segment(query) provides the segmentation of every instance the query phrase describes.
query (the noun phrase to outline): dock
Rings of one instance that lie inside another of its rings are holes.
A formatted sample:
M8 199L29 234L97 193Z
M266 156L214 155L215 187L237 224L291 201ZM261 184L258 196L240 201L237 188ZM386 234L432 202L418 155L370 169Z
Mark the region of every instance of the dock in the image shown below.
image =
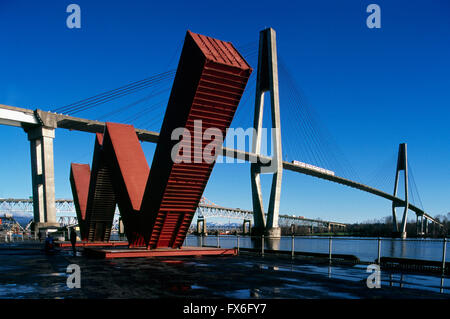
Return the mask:
M129 243L126 241L116 241L102 242L98 241L96 242L76 242L76 247L111 247L128 246ZM66 241L62 242L55 242L55 247L61 248L65 248L72 247L72 245L70 241Z
M222 248L200 247L183 247L179 249L165 248L148 249L144 248L119 248L115 249L91 247L85 247L84 252L87 257L104 259L121 258L170 257L193 256L233 256L237 255L237 248Z
M446 262L443 270L443 262L441 261L424 260L416 259L405 258L385 257L381 257L380 262L382 269L399 270L404 270L423 273L440 273L444 272L448 274L450 270L450 262Z

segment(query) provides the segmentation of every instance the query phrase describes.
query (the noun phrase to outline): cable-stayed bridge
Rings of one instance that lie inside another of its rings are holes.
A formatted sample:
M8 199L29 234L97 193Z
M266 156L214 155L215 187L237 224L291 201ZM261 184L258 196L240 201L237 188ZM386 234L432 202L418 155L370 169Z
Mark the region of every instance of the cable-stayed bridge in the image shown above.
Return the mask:
M0 105L0 110L9 110L8 115L3 117L13 122L15 126L31 124L31 125L46 121L54 121L57 127L65 129L93 133L103 133L105 126L104 122L79 118L71 116L38 110L32 110ZM311 176L357 189L389 200L396 204L401 205L405 203L403 199L373 187L335 175L331 175L308 167L301 167L290 162L283 161L283 169ZM262 158L265 162L270 163L271 158L266 156L251 153L240 150L223 148L222 155L247 161L255 161ZM140 141L146 142L157 143L158 139L159 133L142 129L136 129L136 133ZM440 223L422 209L409 203L409 209L427 221L440 225ZM57 209L60 213L67 209L67 212L74 212L71 200L56 200ZM31 204L31 200L11 199L3 199L3 202L14 202L17 206L24 205L26 206ZM243 211L238 214L245 214L252 218L253 213L249 211ZM29 206L22 211L32 212ZM227 208L224 211L230 212L235 210ZM330 222L334 225L339 223ZM202 207L207 208L207 204ZM224 214L224 217L230 216Z
M237 109L232 125L240 127L247 127L240 119L249 120L248 112L245 108L253 90L256 96L254 122L255 134L251 151L223 148L218 153L228 157L245 160L251 162L253 205L253 216L256 226L276 235L279 222L279 208L282 170L288 170L347 186L387 199L392 202L395 231L406 237L405 228L408 209L416 213L416 217L441 225L433 217L417 204L411 203L410 199L414 199L414 192L421 205L420 197L416 187L408 187L411 183L416 186L414 180L408 178L409 162L406 155L406 145L400 146L395 177L395 187L393 195L358 181L350 166L335 155L340 151L330 143L331 139L324 135L313 116L313 112L295 86L287 68L280 60L280 70L286 81L281 80L278 88L278 61L276 52L275 33L271 28L261 32L258 51L247 50L251 45L242 47L244 52L241 57L237 52L233 58L223 59L226 45L220 42L196 40L202 50L216 53L205 53L206 57L222 65L215 71L205 70L204 77L200 79L204 85L197 88L201 101L214 101L219 104L230 105L231 101L239 103L241 95L242 100ZM57 108L52 111L34 110L0 105L0 123L24 128L30 141L32 161L33 193L35 221L42 224L56 222L53 163L53 148L54 130L58 128L101 134L109 131L107 121L93 120L73 116L82 113L100 119L126 114L126 118L121 118L120 122L132 123L136 124L150 116L152 120L147 125L158 125L161 121L154 106L167 104L167 99L162 96L171 89L164 86L169 82L177 78L178 71L167 71L72 104ZM263 123L264 92L271 93L272 122L271 126L274 131L274 155L269 157L262 154L260 145ZM222 71L224 65L228 63L231 71L238 63L241 68L245 61L240 60L242 56L250 60L257 56L258 71L256 81L251 75L245 92L232 81L240 79L243 76ZM273 176L272 190L267 215L262 206L262 197L259 175L271 166L276 167ZM109 108L107 114L98 115L99 106L146 90L151 88L152 92L130 103L125 103L114 109ZM159 133L147 128L143 129L133 128L138 140L164 146ZM279 93L289 87L283 109L291 121L285 121L288 127L301 130L293 133L288 129L281 132L280 128L284 112L280 112ZM292 159L299 159L315 165L302 165L282 159L285 155L281 147L282 139ZM400 172L404 171L404 183L405 195L402 199L397 193ZM395 210L398 206L404 208L403 219L399 231ZM198 109L193 111L199 117L209 118L215 112L204 113ZM136 107L150 101L152 105L137 110ZM177 225L176 219L169 221L167 225ZM306 138L301 139L295 138L300 134ZM114 134L112 127L108 136ZM172 124L163 122L163 127ZM216 50L224 50L219 55ZM166 114L163 108L160 115ZM292 133L294 138L285 135ZM216 123L223 120L215 119ZM301 144L305 141L311 144ZM113 157L118 154L108 154Z

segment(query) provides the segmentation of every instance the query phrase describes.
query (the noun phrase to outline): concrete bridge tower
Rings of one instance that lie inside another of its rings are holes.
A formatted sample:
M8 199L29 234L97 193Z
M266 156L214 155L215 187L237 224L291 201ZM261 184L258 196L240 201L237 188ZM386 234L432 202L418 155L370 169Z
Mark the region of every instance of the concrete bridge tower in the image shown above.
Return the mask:
M404 170L404 203L392 202L393 224L393 229L394 233L399 235L402 238L406 238L407 234L406 232L407 214L409 208L408 193L408 176L407 153L407 143L403 143L399 145L399 149L395 181L394 190L393 194L395 198L397 195L399 180L400 171ZM403 217L402 220L401 227L399 230L398 226L396 214L396 207L404 207Z
M282 156L281 137L278 80L277 56L276 43L276 33L271 27L260 32L259 52L255 104L254 125L254 134L252 144L252 151L254 154L261 155L261 142L263 135L263 131L262 127L263 121L264 95L268 90L271 96L272 142L272 158L269 166L259 160L255 163L251 163L251 178L254 218L254 232L257 234L264 234L270 237L279 237L281 233L278 222L282 177ZM260 174L273 174L271 191L268 210L267 221L265 219L262 197Z

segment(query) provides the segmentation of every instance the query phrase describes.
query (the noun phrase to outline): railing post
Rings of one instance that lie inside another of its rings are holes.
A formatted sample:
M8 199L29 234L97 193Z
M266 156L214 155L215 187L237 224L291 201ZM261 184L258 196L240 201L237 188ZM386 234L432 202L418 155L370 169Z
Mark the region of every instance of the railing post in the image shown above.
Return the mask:
M443 242L443 246L442 263L442 275L446 274L445 273L446 259L446 248L447 240L445 236Z
M204 233L200 234L200 247L203 247L203 234Z
M378 265L380 265L381 253L381 239L382 238L378 237L378 254L377 261Z
M332 238L330 235L329 240L329 261L331 264L332 254Z
M291 256L293 260L294 258L294 235L292 235L291 251Z
M218 232L217 235L217 248L220 248L219 234Z
M239 254L239 245L240 247L239 243L240 245L240 240L239 242L240 239L238 234L237 237L237 254Z
M264 256L264 235L261 236L262 242L261 251L261 255Z

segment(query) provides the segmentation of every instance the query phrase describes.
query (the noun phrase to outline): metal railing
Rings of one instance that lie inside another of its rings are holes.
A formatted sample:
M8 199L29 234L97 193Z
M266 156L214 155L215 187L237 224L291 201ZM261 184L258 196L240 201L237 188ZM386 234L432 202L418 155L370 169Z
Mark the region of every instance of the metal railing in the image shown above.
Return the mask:
M9 243L27 241L37 241L39 240L38 235L37 233L28 231L29 232L17 232L7 231L3 231L1 232L0 233L0 243Z
M413 259L423 261L440 262L443 271L450 260L447 254L447 238L441 239L411 239L389 238L336 237L310 236L283 236L276 238L268 238L264 236L224 235L219 235L215 234L206 236L200 235L188 235L184 242L184 246L218 247L225 248L237 248L238 254L242 248L251 249L255 252L259 251L260 256L266 255L268 251L278 251L290 254L292 258L301 253L309 253L312 255L320 255L327 258L331 261L337 256L345 255L354 256L362 263L366 264L371 263L380 264L385 257L394 258Z
M39 238L39 232L31 231L23 231L19 232L7 231L0 231L0 243L13 243L33 241L34 242L45 241L45 234L41 232L41 238ZM52 236L56 241L67 240L69 235L67 230L61 231L52 232Z
M283 236L276 238L268 238L264 236L216 235L203 236L188 235L182 245L189 246L231 248L237 248L238 253L243 249L250 249L256 252L259 251L261 256L265 256L269 252L282 252L294 258L300 253L327 258L331 262L338 256L347 255L356 257L359 263L374 263L381 264L382 258L403 258L440 263L443 275L449 262L447 252L447 238L441 239L415 239L379 238L302 236ZM29 241L39 242L39 236L37 232L29 231L22 232L2 231L0 235L0 243L9 243ZM59 231L52 234L55 240L68 240L68 231ZM41 238L42 242L46 238Z

